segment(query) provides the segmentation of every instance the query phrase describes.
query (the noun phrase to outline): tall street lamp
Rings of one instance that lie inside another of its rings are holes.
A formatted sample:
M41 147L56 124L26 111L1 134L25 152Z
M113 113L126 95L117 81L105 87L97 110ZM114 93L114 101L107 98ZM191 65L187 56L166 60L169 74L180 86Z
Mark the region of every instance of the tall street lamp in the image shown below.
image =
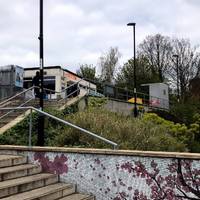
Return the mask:
M176 58L176 65L177 79L177 100L179 103L180 98L179 85L179 55L176 54L172 56Z
M44 92L44 79L43 75L44 61L44 56L43 39L43 0L40 0L40 30L40 34L38 38L40 42L40 109L43 110L44 104L43 100ZM44 146L44 117L43 115L39 115L38 124L38 138L37 145L40 146Z
M133 28L133 54L134 64L133 62L134 66L134 117L137 117L138 116L137 103L137 98L136 83L136 51L135 42L136 44L135 39L135 29L136 23L128 23L127 26L132 26Z

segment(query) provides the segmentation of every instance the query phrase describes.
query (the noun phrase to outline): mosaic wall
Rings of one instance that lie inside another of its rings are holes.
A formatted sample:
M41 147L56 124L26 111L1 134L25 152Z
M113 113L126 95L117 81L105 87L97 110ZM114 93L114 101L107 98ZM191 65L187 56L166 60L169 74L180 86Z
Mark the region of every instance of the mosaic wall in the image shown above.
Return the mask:
M175 159L126 156L89 154L63 153L53 153L29 152L29 158L31 162L40 163L44 171L48 172L52 172L60 175L62 181L77 184L77 188L81 192L91 193L95 195L97 200L104 200L108 199L119 200L177 200L194 199L192 200L200 199L200 160L195 160Z

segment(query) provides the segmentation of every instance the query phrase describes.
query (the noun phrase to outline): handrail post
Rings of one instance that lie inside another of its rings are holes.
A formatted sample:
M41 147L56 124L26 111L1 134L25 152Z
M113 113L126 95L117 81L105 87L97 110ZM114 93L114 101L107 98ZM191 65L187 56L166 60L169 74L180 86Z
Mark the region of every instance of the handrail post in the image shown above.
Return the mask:
M30 110L30 115L29 128L29 147L33 146L32 145L31 141L32 137L32 107Z

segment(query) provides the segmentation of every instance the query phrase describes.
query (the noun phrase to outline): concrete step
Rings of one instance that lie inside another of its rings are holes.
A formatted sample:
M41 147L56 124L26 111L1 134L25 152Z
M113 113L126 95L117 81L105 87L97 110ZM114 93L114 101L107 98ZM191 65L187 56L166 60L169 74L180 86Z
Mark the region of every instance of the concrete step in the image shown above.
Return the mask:
M59 183L55 183L57 184L54 184L37 189L35 189L31 191L25 192L7 197L5 198L0 199L2 200L55 200L71 194L75 193L75 186L71 184Z
M28 176L40 173L41 171L41 166L37 165L29 164L23 164L25 165L11 166L13 167L0 168L0 181L3 181L12 179L21 177Z
M15 118L24 113L22 112L18 112L20 113L11 112L13 113L9 113L6 117L15 117ZM5 114L6 114L6 113L5 112Z
M9 167L18 165L27 163L27 157L22 156L10 155L0 155L0 168L5 167Z
M14 120L15 118L16 120L17 115L16 117L12 116L7 116L1 119L0 120L0 124L6 124Z
M53 174L41 173L42 174L38 174L30 176L13 179L0 182L0 198L23 192L32 190L38 188L42 187L58 182L58 176Z
M58 200L95 200L94 196L90 195L80 194L74 194L67 196L60 199Z
M0 128L4 127L6 124L7 123L0 123Z
M0 116L1 116L9 112L9 110L0 110ZM13 113L16 115L22 113L22 111L18 110L14 111L10 114L14 114Z

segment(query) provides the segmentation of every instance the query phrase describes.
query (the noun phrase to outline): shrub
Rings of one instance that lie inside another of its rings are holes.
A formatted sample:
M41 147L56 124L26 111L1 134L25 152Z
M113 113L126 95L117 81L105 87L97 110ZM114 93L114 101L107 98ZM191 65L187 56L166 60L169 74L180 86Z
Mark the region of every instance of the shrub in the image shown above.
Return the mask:
M200 143L198 142L200 137L200 115L195 115L192 119L194 123L188 126L178 123L176 124L170 121L164 119L153 113L148 113L144 114L143 118L132 118L132 117L110 112L103 109L102 106L106 101L106 99L94 98L89 98L89 108L81 112L77 112L77 107L75 104L72 108L68 108L63 112L57 111L50 109L46 111L60 118L62 118L74 124L119 144L121 149L125 149L159 151L189 151L196 152L200 151ZM105 144L105 143L69 126L66 126L52 119L45 120L45 137L46 141L45 145L52 146L65 146L69 147L73 146L80 147L109 148L112 146ZM0 144L10 144L27 145L28 141L28 117L19 124L2 135L0 135ZM36 144L37 132L37 121L38 115L34 113L33 120L33 144Z

